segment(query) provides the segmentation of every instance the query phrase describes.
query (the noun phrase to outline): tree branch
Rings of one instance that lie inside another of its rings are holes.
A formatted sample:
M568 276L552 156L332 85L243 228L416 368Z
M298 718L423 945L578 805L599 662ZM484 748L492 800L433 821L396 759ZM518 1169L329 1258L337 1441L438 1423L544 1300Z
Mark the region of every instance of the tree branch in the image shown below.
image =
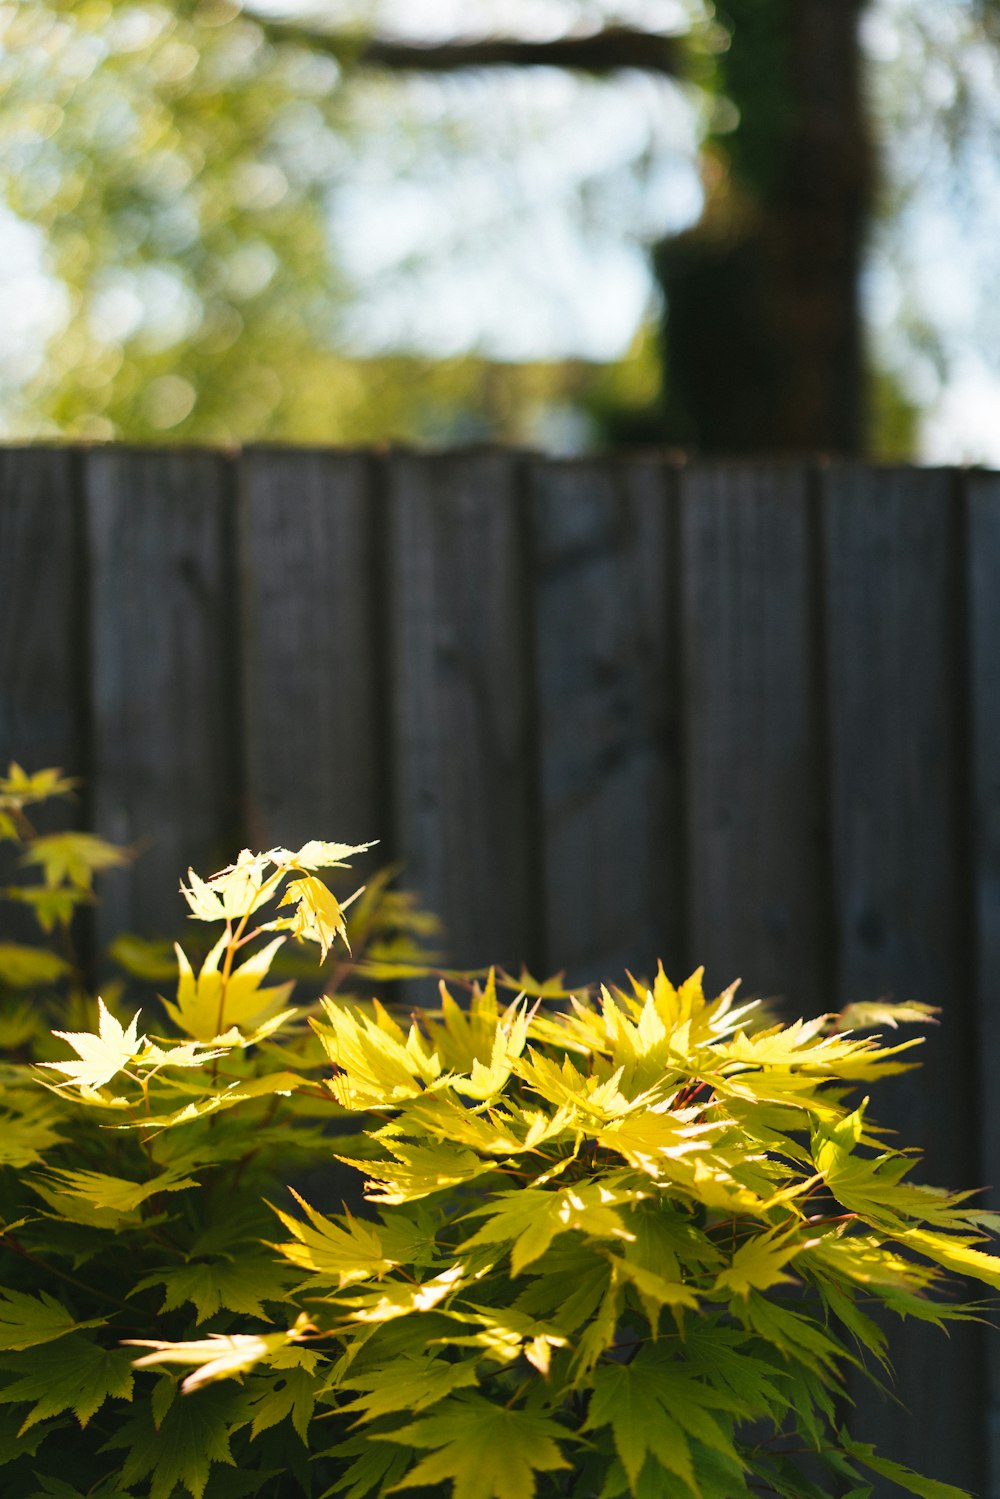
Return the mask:
M246 11L273 44L291 43L329 54L355 66L403 72L445 73L501 67L516 68L544 66L602 76L629 69L671 77L681 74L682 39L615 25L598 32L538 42L506 37L487 38L426 44L382 37L369 38L325 30L305 24L265 17Z

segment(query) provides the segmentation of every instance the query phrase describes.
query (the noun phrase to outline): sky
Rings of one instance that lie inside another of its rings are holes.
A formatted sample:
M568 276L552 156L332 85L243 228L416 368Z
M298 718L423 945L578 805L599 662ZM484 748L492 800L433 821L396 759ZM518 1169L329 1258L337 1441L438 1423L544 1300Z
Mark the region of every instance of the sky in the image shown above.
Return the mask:
M656 303L644 245L695 220L702 205L696 155L701 122L693 95L670 82L630 75L611 85L584 84L544 69L470 84L396 81L399 118L387 129L383 93L358 94L366 146L338 189L331 229L338 255L359 293L343 324L345 347L363 355L402 347L439 356L474 350L499 359L617 358L624 353ZM961 39L966 0L872 0L863 29L872 89L883 120L883 170L888 191L896 196L895 230L878 229L862 286L873 342L907 391L926 408L918 452L922 461L1000 463L1000 81L996 61L973 48L964 51L960 85L974 126L960 155L949 154L939 122L954 105L955 70L948 62ZM374 16L380 29L425 39L501 31L542 38L609 18L602 0L463 0L255 0L253 8L272 14L309 15L331 24ZM9 387L28 377L45 338L61 322L65 298L41 268L44 246L37 231L8 215L0 221L0 325L5 332L0 381ZM616 19L663 31L684 30L701 0L617 0ZM443 116L452 141L446 159L432 150L413 168L412 132L432 138Z

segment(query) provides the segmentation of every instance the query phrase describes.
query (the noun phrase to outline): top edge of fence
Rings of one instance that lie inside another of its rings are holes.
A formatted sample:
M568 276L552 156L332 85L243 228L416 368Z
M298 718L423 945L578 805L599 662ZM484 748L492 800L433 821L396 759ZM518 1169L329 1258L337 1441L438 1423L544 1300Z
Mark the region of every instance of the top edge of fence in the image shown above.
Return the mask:
M648 444L619 449L567 454L519 444L472 443L452 445L389 441L358 444L333 444L271 440L231 443L101 441L9 438L0 440L0 455L32 453L64 454L81 456L115 454L144 457L214 457L235 462L245 457L276 455L366 459L381 461L402 460L440 463L502 457L519 464L550 466L569 469L654 462L673 470L695 469L737 473L763 469L774 471L809 471L820 474L862 472L888 476L906 474L947 474L963 477L999 477L1000 468L981 463L929 464L863 458L819 451L799 454L752 452L737 454L706 454L667 445Z

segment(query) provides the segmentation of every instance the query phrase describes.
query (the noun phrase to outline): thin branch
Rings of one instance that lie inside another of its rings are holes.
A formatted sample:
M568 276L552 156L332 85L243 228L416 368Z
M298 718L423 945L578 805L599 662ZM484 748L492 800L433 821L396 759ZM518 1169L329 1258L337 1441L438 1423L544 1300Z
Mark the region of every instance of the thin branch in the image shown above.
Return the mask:
M368 38L350 33L339 33L300 22L262 16L248 9L247 13L273 44L294 44L329 54L352 66L403 72L443 73L501 67L516 68L543 66L603 76L630 69L674 78L682 72L683 39L617 25L590 34L566 36L543 42L507 37L464 39L428 44L380 36Z

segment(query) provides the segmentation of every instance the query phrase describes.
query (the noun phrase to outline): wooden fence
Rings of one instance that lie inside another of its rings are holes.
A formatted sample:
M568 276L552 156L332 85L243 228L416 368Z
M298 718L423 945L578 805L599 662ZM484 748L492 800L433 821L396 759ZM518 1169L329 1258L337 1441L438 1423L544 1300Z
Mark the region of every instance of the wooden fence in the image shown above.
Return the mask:
M890 993L943 1006L920 1076L886 1083L879 1113L926 1150L926 1179L956 1186L1000 1183L1000 474L808 464L683 465L656 455L569 463L494 451L428 455L258 449L229 453L111 449L0 451L0 761L62 766L86 779L82 822L114 840L149 844L133 871L106 879L105 929L163 932L179 925L178 872L219 866L239 848L320 838L382 840L379 858L405 860L406 882L446 919L451 958L465 965L492 959L588 978L649 970L659 954L674 977L703 962L715 987L740 974L751 991L781 996L799 1014ZM1000 1495L1000 1334L941 1335L907 1323L894 1335L903 1408L863 1401L854 1431L942 1479Z

